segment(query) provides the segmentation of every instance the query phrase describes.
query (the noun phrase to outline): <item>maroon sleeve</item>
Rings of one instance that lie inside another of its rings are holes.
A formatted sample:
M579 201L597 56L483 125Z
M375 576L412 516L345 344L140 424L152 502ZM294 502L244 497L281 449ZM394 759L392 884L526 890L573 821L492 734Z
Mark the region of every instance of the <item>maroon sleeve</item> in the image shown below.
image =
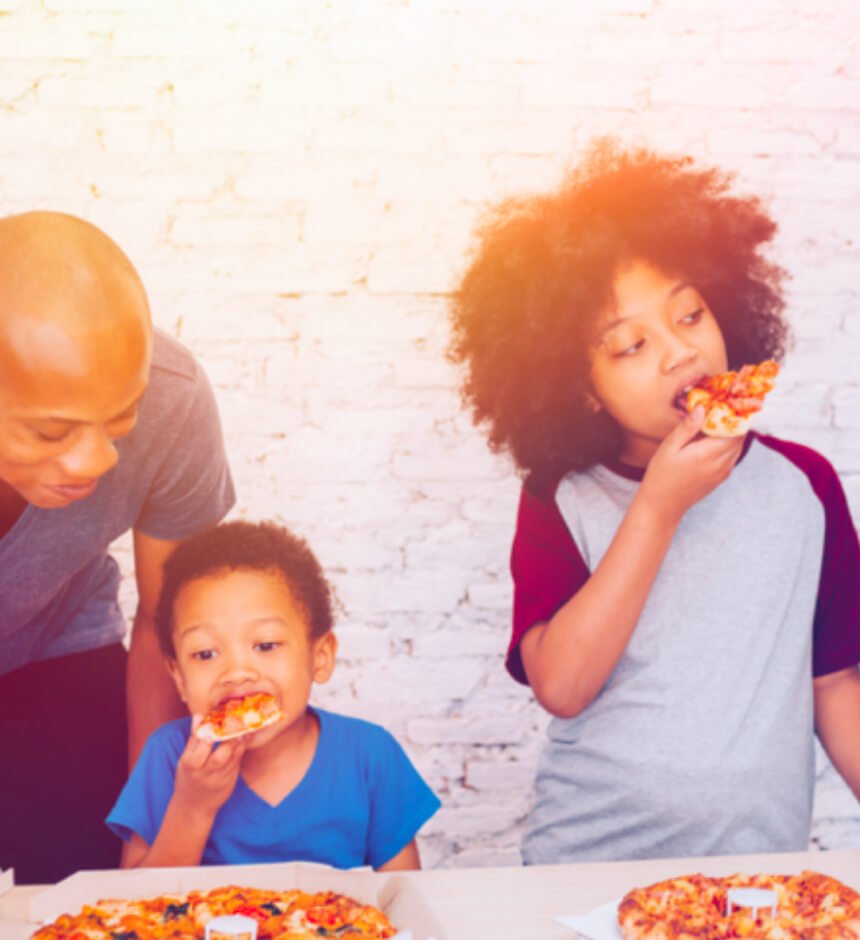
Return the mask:
M855 666L860 662L860 545L843 489L836 471L826 459L809 447L762 435L759 440L780 453L806 474L825 511L825 534L823 560L814 619L813 648L813 675L817 677Z
M514 583L513 629L505 666L513 678L524 684L528 684L520 653L520 641L530 628L551 618L557 610L579 590L589 577L590 573L560 513L555 500L556 484L541 493L534 492L526 485L522 490L511 556L511 570Z

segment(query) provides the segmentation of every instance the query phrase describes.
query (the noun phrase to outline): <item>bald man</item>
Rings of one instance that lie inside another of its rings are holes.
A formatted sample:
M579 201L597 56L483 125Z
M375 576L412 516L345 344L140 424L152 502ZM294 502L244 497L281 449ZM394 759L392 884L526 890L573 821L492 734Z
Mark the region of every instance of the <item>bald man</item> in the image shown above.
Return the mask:
M134 759L150 731L181 712L158 648L154 620L163 563L178 540L219 521L233 504L234 495L212 392L200 367L180 344L151 326L147 297L137 273L122 251L101 231L78 218L41 211L0 219L0 756L0 868L14 867L19 883L55 881L80 868L103 868L118 865L120 844L102 822L126 779L129 753ZM117 602L120 572L108 549L113 540L132 529L138 602L127 656L123 642L128 631Z

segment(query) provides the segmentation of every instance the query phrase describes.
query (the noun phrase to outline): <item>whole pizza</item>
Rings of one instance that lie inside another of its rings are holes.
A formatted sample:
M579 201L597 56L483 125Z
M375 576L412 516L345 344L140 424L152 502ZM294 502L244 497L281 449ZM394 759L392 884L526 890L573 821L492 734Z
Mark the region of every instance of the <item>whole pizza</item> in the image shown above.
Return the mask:
M717 374L702 379L686 393L686 410L691 413L698 405L705 409L705 418L701 431L707 435L721 437L741 436L749 430L751 416L762 408L764 397L773 389L780 366L774 361L768 360L757 365L744 365L740 370Z
M141 900L103 900L91 906L86 906L76 915L64 914L32 935L31 940L203 940L207 923L228 915L241 915L256 921L258 940L319 940L326 937L347 940L388 940L398 932L381 910L332 891L310 894L298 890L276 891L228 886L204 892L194 891L182 896L159 896Z
M849 940L860 937L860 893L831 877L811 870L795 875L733 875L719 879L697 874L679 877L629 891L618 906L618 923L625 940L696 940L746 937L767 940ZM776 905L755 907L735 902L751 895L772 895Z

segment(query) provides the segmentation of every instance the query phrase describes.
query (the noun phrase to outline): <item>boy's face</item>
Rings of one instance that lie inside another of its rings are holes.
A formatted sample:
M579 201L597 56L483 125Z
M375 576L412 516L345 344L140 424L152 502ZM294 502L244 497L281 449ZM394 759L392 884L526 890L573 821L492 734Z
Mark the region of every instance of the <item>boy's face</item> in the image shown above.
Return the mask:
M238 570L189 582L181 588L174 605L174 643L176 658L168 664L180 694L193 714L203 714L227 699L261 691L273 694L285 715L284 720L247 736L248 749L268 744L304 717L313 682L327 682L334 668L336 641L332 632L312 641L306 615L295 602L283 579L274 574Z
M685 391L705 375L727 371L727 357L725 345L719 325L696 288L679 277L669 276L642 261L635 261L619 271L614 282L615 303L604 314L599 324L598 337L591 354L591 380L595 407L603 408L616 422L622 433L621 460L637 466L645 466L661 442L686 414L683 401Z

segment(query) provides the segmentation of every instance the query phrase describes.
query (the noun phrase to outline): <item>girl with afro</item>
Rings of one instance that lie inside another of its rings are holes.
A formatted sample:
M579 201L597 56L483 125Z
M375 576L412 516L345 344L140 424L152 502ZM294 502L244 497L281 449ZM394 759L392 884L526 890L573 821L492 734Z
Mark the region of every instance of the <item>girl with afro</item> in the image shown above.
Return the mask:
M452 303L452 357L465 368L464 397L495 449L509 451L524 477L511 559L515 591L508 669L553 716L537 773L535 802L526 826L522 855L527 863L806 850L809 840L815 771L813 729L855 793L860 795L860 551L839 478L824 457L803 446L752 431L739 439L702 436L702 409L688 415L683 403L689 388L708 375L783 356L787 344L782 271L762 254L777 228L758 199L733 194L729 175L682 159L623 149L603 141L555 192L507 201L496 208L478 231L477 248Z

